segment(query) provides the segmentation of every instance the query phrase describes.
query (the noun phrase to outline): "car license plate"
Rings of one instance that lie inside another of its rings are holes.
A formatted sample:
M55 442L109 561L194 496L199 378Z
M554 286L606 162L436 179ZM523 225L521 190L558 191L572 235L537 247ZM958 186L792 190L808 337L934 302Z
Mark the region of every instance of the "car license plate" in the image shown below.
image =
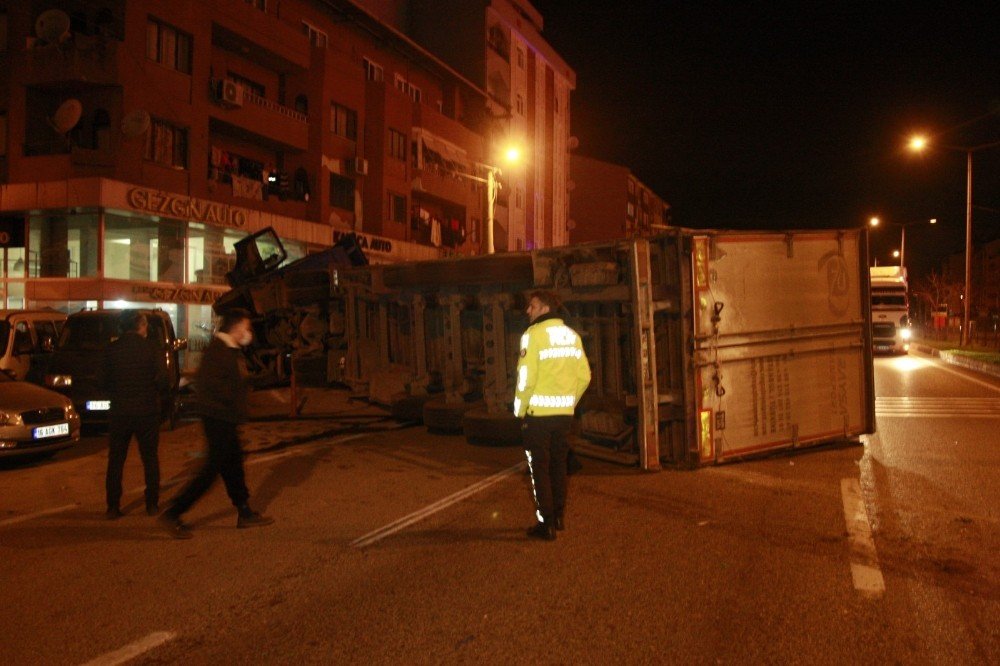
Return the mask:
M33 439L41 439L61 436L69 434L69 424L67 423L56 424L56 425L40 427L34 429L33 434Z
M98 401L87 401L85 406L88 411L106 411L110 410L110 400L100 400Z

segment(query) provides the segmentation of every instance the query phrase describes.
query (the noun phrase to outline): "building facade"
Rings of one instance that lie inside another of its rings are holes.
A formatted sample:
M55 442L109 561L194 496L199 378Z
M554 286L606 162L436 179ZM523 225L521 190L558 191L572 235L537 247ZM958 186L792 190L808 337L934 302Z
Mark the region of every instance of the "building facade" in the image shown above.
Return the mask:
M670 222L670 205L635 177L627 167L584 156L573 154L571 158L571 175L572 191L570 211L570 242L577 243L649 235L667 227Z
M495 241L497 251L543 248L568 244L569 194L570 96L576 85L576 74L542 36L543 17L528 0L521 0L361 0L387 21L396 21L407 34L454 67L488 95L486 161L501 168L503 188L498 196ZM506 160L506 150L514 146L521 155L514 164Z
M329 245L342 233L357 232L372 261L427 259L454 253L476 253L482 248L485 192L481 185L487 93L409 38L349 1L325 0L28 0L0 3L0 65L7 74L0 81L0 308L51 307L71 312L83 307L158 305L169 312L180 335L190 337L193 350L208 339L213 299L227 290L225 276L234 264L234 242L263 227L274 226L293 259Z

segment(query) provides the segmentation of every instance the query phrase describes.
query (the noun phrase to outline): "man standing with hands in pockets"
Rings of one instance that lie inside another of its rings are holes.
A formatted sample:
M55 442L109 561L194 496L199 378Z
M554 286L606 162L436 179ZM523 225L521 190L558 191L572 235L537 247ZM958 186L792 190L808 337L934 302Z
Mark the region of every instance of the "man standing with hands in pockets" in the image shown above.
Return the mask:
M591 381L591 371L579 335L555 314L560 306L558 296L548 291L535 291L530 296L527 310L530 323L521 339L514 404L514 416L525 419L522 428L526 455L530 468L537 522L527 533L532 539L555 540L557 531L564 528L568 445L567 436L572 425L574 409Z

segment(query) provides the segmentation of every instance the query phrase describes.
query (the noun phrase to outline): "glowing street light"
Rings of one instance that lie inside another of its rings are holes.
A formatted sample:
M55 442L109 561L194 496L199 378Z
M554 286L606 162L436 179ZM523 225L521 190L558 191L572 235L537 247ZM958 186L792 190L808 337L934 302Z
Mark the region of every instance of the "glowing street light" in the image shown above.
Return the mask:
M893 254L892 252L894 258L900 258L901 254L900 250L893 250Z
M965 283L963 303L963 322L961 332L961 345L966 346L969 341L969 335L971 298L970 294L971 284L972 244L972 194L973 172L973 152L1000 146L1000 141L971 147L964 147L941 145L942 148L966 153L967 170L966 189L966 211L965 268ZM910 140L908 145L911 151L920 153L928 147L931 143L927 138L920 135L915 135Z

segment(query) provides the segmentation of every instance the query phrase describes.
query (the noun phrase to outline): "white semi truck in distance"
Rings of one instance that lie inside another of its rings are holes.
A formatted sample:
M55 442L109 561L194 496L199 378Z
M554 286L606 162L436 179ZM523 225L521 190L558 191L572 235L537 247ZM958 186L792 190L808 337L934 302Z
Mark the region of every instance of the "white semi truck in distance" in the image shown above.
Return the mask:
M879 353L908 354L912 334L908 306L908 289L906 268L899 266L878 266L870 268L873 352Z

